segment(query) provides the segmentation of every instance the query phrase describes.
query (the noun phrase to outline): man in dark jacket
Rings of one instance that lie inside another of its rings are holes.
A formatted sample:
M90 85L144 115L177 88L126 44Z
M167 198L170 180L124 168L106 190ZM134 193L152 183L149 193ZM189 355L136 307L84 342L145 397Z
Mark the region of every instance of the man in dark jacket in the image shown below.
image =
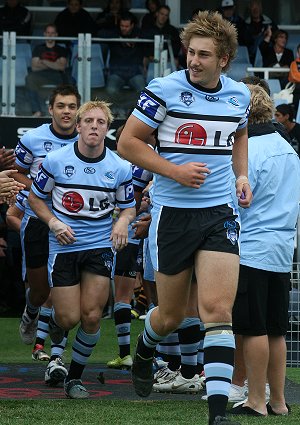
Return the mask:
M20 2L17 0L7 0L4 6L0 8L0 27L1 35L5 31L13 31L17 33L17 35L29 35L30 33L32 16L28 9L20 5Z

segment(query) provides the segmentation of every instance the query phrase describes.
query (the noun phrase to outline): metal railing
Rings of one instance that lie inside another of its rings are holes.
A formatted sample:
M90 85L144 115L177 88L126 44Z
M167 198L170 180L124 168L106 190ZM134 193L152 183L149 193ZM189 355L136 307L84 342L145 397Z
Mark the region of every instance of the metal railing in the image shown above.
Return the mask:
M1 100L2 108L1 116L15 116L16 104L16 45L17 41L21 41L40 40L41 42L47 38L40 36L16 36L16 32L4 32L2 38L2 96ZM105 38L91 37L91 34L79 34L78 38L66 37L52 37L52 39L62 43L69 42L78 44L77 67L77 79L76 83L83 102L90 100L91 94L91 46L93 42L103 43L120 42L120 38ZM176 69L174 57L171 42L158 35L151 39L134 39L134 43L154 43L154 77L162 76ZM132 39L122 38L122 42L132 42ZM167 67L170 62L170 68Z
M291 282L292 288L290 292L290 298L289 321L289 328L288 333L286 337L287 349L287 366L300 368L300 263L298 262L293 264L293 270L291 274Z

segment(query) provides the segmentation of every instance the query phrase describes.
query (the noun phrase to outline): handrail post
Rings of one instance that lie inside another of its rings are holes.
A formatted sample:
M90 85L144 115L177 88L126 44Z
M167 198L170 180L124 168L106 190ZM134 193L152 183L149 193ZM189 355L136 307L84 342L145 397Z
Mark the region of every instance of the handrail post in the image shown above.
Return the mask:
M79 35L78 33L78 47L77 66L77 71L78 69L77 78L77 84L78 90L83 100L84 96L84 92L83 73L83 69L84 63L83 65L84 51L84 34L80 33Z
M92 59L91 50L91 34L87 33L85 35L84 62L84 71L85 69L84 76L84 102L89 101L91 97L91 63Z
M16 98L16 32L10 32L9 35L9 48L10 46L9 55L10 60L9 63L10 76L9 95L9 103L8 114L11 115L15 116Z
M8 101L9 87L9 72L8 74L9 67L9 33L7 32L3 32L3 37L2 44L3 42L2 55L2 115L8 115L9 99Z

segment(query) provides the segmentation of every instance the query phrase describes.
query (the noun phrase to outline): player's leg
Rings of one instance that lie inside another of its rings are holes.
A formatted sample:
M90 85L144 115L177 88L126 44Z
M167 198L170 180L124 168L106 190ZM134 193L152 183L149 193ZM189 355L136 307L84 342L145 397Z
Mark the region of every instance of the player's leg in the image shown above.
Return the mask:
M26 291L26 305L21 320L19 331L22 341L27 344L33 344L36 334L39 310L41 305L47 300L50 290L48 283L48 279L47 264L49 252L48 241L48 235L49 231L48 226L39 220L31 217L21 225L24 226L22 231L26 266L26 272L28 283L28 287Z
M78 329L73 343L72 358L68 374L65 381L65 392L68 397L73 398L85 398L90 395L82 384L81 378L85 367L91 354L100 337L100 320L109 295L110 278L93 274L88 272L83 272L81 282L81 324Z
M196 254L195 270L198 284L198 294L199 310L200 316L205 325L206 333L204 341L204 367L209 408L210 424L218 416L224 417L228 399L228 395L231 383L234 363L234 351L235 345L234 336L232 330L232 315L231 313L236 293L239 269L239 256L231 253L210 251L198 251Z

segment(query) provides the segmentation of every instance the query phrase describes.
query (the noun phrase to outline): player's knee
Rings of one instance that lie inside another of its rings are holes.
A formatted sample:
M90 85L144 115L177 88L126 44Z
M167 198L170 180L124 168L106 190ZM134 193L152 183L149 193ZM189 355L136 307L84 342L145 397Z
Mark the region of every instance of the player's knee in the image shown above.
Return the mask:
M168 333L172 332L178 328L182 321L184 317L179 316L175 316L173 317L167 316L162 319L162 323L164 330L164 334L168 334Z
M58 326L60 326L67 331L72 329L79 323L80 319L80 315L75 313L66 315L67 314L58 315L56 312L55 317L56 322L60 325Z
M98 329L101 317L99 311L93 310L89 310L91 311L83 312L82 311L81 317L81 321L84 328L86 328L90 329L91 332L93 328L94 329Z

